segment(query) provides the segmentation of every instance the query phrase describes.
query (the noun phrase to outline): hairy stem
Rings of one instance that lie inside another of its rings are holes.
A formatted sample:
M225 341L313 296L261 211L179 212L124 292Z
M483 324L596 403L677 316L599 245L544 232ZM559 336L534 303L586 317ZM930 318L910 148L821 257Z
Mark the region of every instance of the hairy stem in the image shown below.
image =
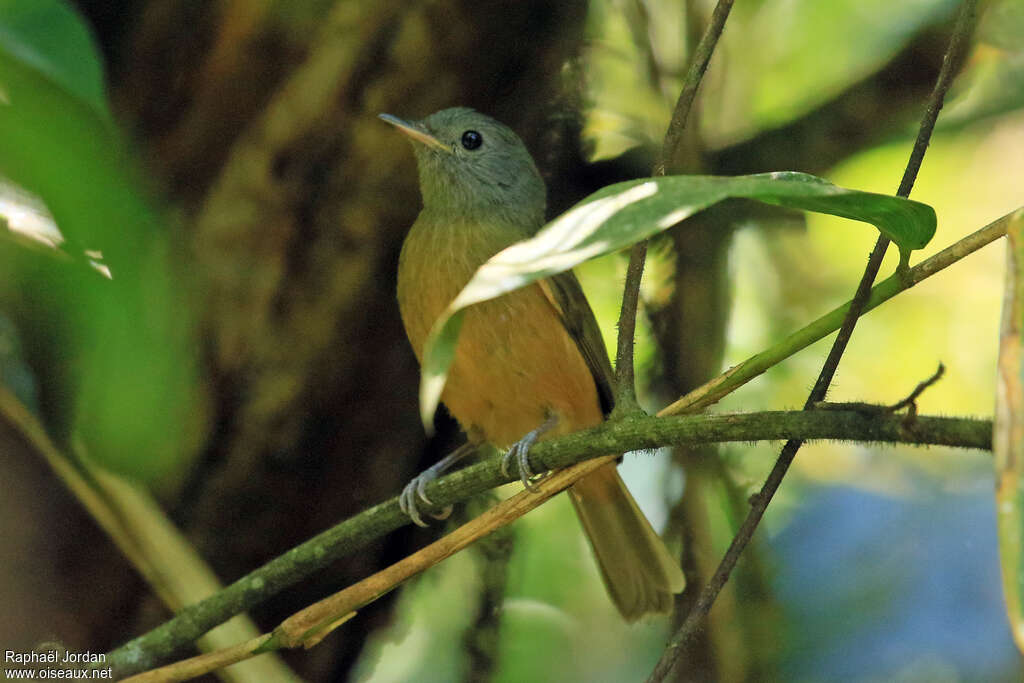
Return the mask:
M666 133L661 153L652 170L652 176L664 176L667 170L678 170L678 159L682 146L682 136L699 87L732 7L734 0L719 0L703 36L694 51L693 57ZM631 249L618 325L618 336L616 358L616 412L621 415L637 409L635 387L634 356L634 341L639 292L647 251L647 241L643 240Z

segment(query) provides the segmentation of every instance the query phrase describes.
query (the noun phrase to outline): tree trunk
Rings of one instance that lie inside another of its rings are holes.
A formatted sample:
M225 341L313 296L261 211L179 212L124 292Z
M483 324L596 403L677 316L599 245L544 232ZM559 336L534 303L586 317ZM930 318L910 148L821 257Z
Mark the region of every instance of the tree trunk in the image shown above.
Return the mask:
M420 207L414 159L407 142L375 118L381 111L415 119L447 106L468 105L492 115L519 131L545 170L565 168L564 159L579 156L577 111L566 112L563 66L578 53L586 3L315 2L296 7L282 1L194 3L154 0L138 8L111 12L108 3L80 2L94 22L110 64L112 98L122 119L134 130L140 150L178 217L180 262L202 316L210 430L203 449L182 485L167 496L176 517L221 577L230 581L326 527L394 494L416 473L454 443L451 421L442 421L441 437L427 445L417 417L418 369L401 327L394 296L394 274L400 244ZM262 627L402 556L424 534L400 533L333 567L330 572L276 599L256 616ZM341 677L355 659L368 632L386 618L387 602L382 600L307 657L291 655L300 673L318 681Z

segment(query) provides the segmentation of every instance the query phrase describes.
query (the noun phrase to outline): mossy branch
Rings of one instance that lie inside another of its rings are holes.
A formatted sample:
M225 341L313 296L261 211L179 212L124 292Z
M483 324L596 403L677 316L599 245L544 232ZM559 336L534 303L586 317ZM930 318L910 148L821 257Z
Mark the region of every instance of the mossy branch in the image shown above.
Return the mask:
M910 421L899 415L871 415L860 411L787 411L660 418L638 415L603 424L595 428L537 444L530 452L530 466L536 471L560 468L598 456L671 445L799 438L803 440L825 439L924 445L939 445L990 450L992 426L990 420L938 417L918 417ZM151 669L216 625L301 581L337 559L353 553L374 540L410 522L400 510L397 497L377 505L341 523L267 563L202 602L187 607L169 621L108 654L106 663L119 677ZM487 460L436 480L427 486L426 493L439 509L509 481L501 472L498 460Z

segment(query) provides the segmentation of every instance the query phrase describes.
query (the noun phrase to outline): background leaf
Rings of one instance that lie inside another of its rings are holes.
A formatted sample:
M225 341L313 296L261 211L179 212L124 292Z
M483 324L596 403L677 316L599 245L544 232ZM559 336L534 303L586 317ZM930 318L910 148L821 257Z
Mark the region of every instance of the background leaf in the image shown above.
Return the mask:
M0 150L0 172L22 187L39 196L49 209L65 238L78 245L101 250L107 258L121 258L122 267L134 259L137 250L131 239L142 232L142 225L151 223L152 215L126 171L127 167L123 146L112 123L87 100L0 45L0 87L5 103L0 109L0 130L4 130L4 140Z
M430 425L442 391L458 337L457 313L470 305L496 297L537 280L567 270L591 258L620 249L663 231L701 210L728 198L751 199L784 207L834 215L873 224L896 244L904 255L927 244L936 231L935 211L928 205L898 197L841 188L814 176L793 171L732 177L702 176L673 176L633 180L604 187L543 228L535 237L508 247L483 264L436 323L425 347L420 396L423 424Z
M44 74L62 88L90 105L99 113L110 116L106 100L102 63L91 32L78 14L63 0L36 0L30 4L17 0L0 0L0 45L7 53Z
M195 353L189 311L171 269L160 221L136 179L135 167L104 103L99 57L82 22L64 3L44 2L37 6L0 4L0 174L39 197L68 243L64 249L77 260L42 264L14 241L6 243L0 256L9 275L3 303L15 313L21 324L36 331L34 347L47 346L46 352L37 351L36 367L51 374L43 383L49 390L49 427L61 439L77 428L96 460L116 470L150 478L181 461L194 437ZM83 266L85 249L100 251L114 278L110 280ZM67 39L59 49L50 43Z
M1019 211L1016 220L1012 221L1007 232L1007 270L998 362L996 408L993 445L995 457L997 524L1005 603L1013 637L1018 647L1024 653L1024 211Z

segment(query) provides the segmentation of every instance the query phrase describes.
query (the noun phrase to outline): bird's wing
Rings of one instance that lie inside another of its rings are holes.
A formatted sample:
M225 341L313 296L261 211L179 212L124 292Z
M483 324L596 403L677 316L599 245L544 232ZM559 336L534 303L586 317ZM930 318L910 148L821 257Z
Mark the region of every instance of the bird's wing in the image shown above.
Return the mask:
M606 415L610 413L614 403L612 366L601 333L593 313L578 281L572 271L567 271L539 281L540 286L546 297L556 310L564 326L574 341L592 374L598 391L602 412Z

